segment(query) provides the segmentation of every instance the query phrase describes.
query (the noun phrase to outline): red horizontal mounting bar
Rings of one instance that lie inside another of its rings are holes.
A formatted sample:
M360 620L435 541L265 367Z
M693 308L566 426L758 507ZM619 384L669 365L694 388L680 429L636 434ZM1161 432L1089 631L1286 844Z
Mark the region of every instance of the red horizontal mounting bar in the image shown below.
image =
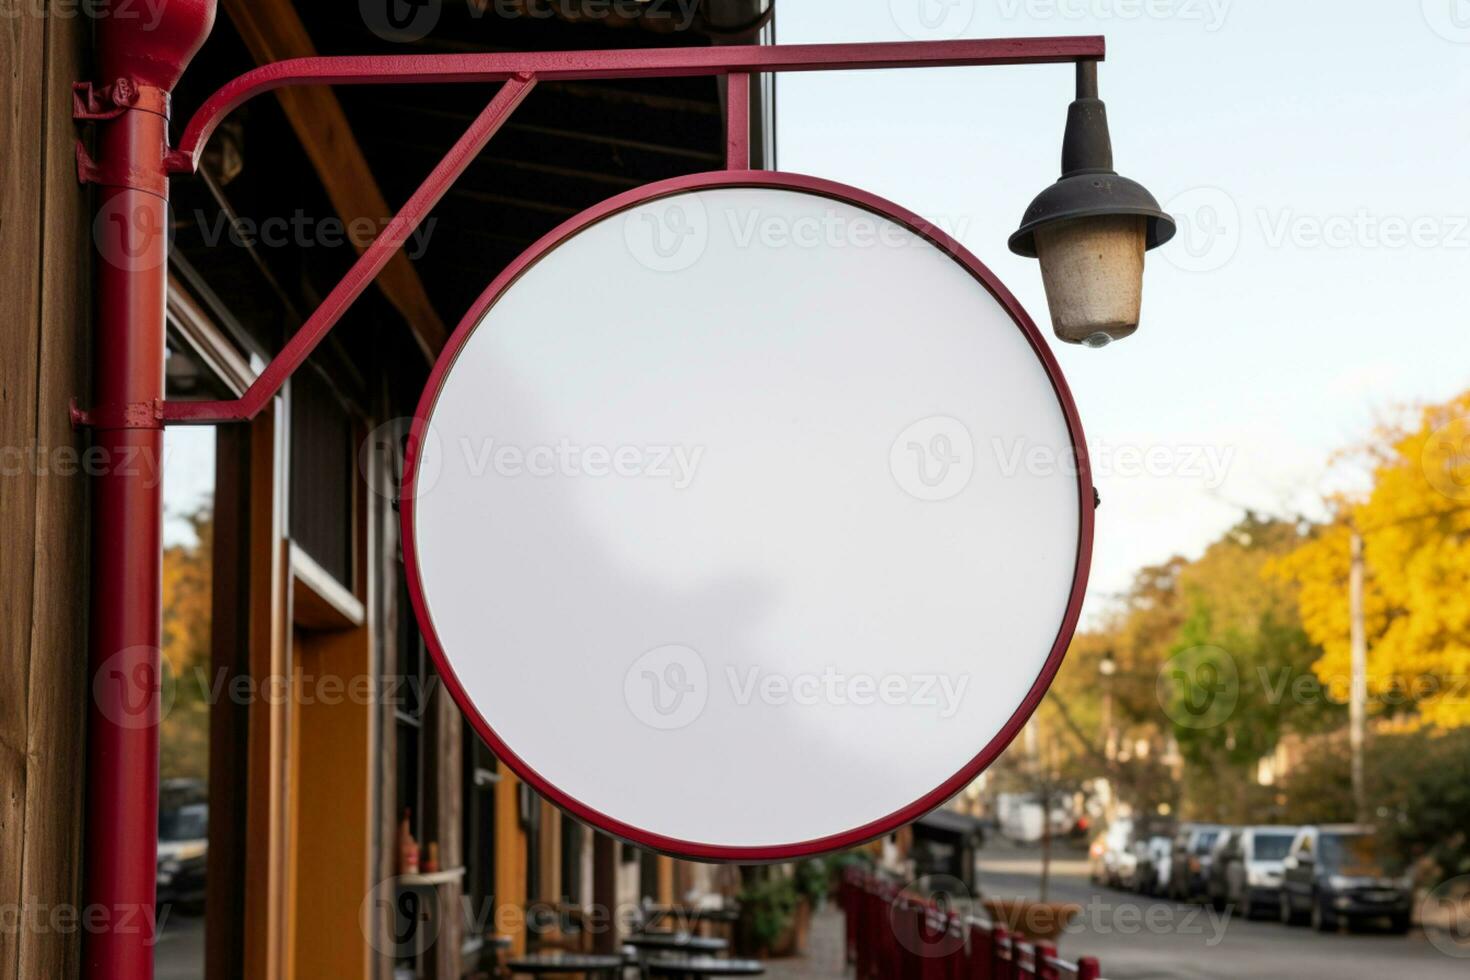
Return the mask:
M727 138L728 166L734 170L749 166L749 72L766 72L1039 64L1102 60L1106 55L1103 37L1080 37L818 45L750 46L574 52L438 55L313 57L270 63L233 80L210 97L189 121L178 148L167 155L171 173L195 171L205 143L223 118L251 97L283 86L319 84L506 82L491 102L380 235L238 400L203 402L165 401L153 417L169 424L204 424L247 420L259 413L374 279L538 81L708 75L731 75Z
M451 186L536 85L536 78L518 76L510 78L388 225L358 258L354 265L239 399L227 401L164 401L161 415L165 423L214 423L253 419L304 361L409 237Z
M519 75L533 75L542 81L719 75L737 72L771 72L1043 64L1105 59L1105 38L1098 36L1067 37L804 45L757 45L559 52L316 57L286 60L259 67L235 79L214 93L189 120L177 149L168 157L171 172L192 172L211 133L229 113L252 97L281 87L318 84L497 82Z

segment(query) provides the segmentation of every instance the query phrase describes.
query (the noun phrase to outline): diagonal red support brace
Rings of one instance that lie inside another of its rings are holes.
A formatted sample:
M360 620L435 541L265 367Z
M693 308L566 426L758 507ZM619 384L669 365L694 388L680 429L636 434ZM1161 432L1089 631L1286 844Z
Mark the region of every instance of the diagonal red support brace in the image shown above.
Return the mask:
M356 263L239 399L225 401L165 402L161 410L164 422L176 424L209 424L253 419L318 345L403 244L534 87L537 80L533 75L518 75L509 79L399 212L358 259Z

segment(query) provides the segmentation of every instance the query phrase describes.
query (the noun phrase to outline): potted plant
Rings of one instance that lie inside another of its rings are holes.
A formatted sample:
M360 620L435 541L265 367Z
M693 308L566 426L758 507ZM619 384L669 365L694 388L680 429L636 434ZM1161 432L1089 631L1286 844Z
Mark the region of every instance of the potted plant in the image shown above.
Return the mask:
M1055 942L1067 926L1082 910L1081 906L1070 903L1059 903L1020 898L1010 899L983 899L982 904L992 921L1005 926L1011 933L1020 935L1033 942L1040 941Z
M799 897L793 877L785 874L771 874L767 872L746 883L740 894L739 944L744 955L760 958L775 958L792 955L795 951L795 920Z
M811 918L814 912L820 909L829 889L829 873L826 860L813 859L797 864L793 876L798 898L795 914L794 933L795 952L799 955L805 952L809 938Z

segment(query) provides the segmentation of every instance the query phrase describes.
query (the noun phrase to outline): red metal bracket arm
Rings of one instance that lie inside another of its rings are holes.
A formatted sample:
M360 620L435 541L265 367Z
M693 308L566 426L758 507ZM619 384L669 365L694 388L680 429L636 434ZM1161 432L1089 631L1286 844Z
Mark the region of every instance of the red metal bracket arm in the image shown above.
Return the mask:
M239 399L227 401L178 402L166 400L162 406L163 422L205 424L248 420L258 414L351 306L452 185L535 86L537 79L531 74L519 74L508 79L476 119L377 238L367 248L344 277Z
M188 122L177 149L168 154L170 172L192 173L211 134L227 115L250 98L284 86L350 84L488 82L502 81L521 75L533 75L542 81L719 75L734 73L1017 65L1103 60L1106 54L1105 38L1098 36L800 45L757 45L559 52L314 57L286 60L259 67L231 81L211 96Z
M193 173L209 136L229 113L252 97L285 86L319 84L506 82L491 102L399 212L239 400L209 402L174 402L138 407L139 424L205 424L247 420L256 416L346 312L538 81L712 75L730 76L730 94L727 124L727 164L732 170L749 167L750 73L765 72L1044 64L1102 60L1106 54L1104 37L1076 37L814 45L747 46L575 52L317 57L282 61L260 67L231 81L208 99L192 117L177 148L165 159L170 173Z

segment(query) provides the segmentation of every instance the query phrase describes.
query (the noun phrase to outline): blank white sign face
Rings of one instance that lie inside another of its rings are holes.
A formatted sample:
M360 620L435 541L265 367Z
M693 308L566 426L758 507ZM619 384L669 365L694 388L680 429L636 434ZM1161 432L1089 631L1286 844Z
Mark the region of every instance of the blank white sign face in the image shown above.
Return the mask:
M410 547L425 624L471 719L508 762L554 800L620 836L688 856L753 858L850 845L914 817L961 787L1034 690L1037 696L1085 564L1083 505L1071 427L1050 375L1017 322L964 265L903 225L840 199L783 186L722 186L648 200L584 227L538 260L495 301L459 350L429 406L411 507Z

